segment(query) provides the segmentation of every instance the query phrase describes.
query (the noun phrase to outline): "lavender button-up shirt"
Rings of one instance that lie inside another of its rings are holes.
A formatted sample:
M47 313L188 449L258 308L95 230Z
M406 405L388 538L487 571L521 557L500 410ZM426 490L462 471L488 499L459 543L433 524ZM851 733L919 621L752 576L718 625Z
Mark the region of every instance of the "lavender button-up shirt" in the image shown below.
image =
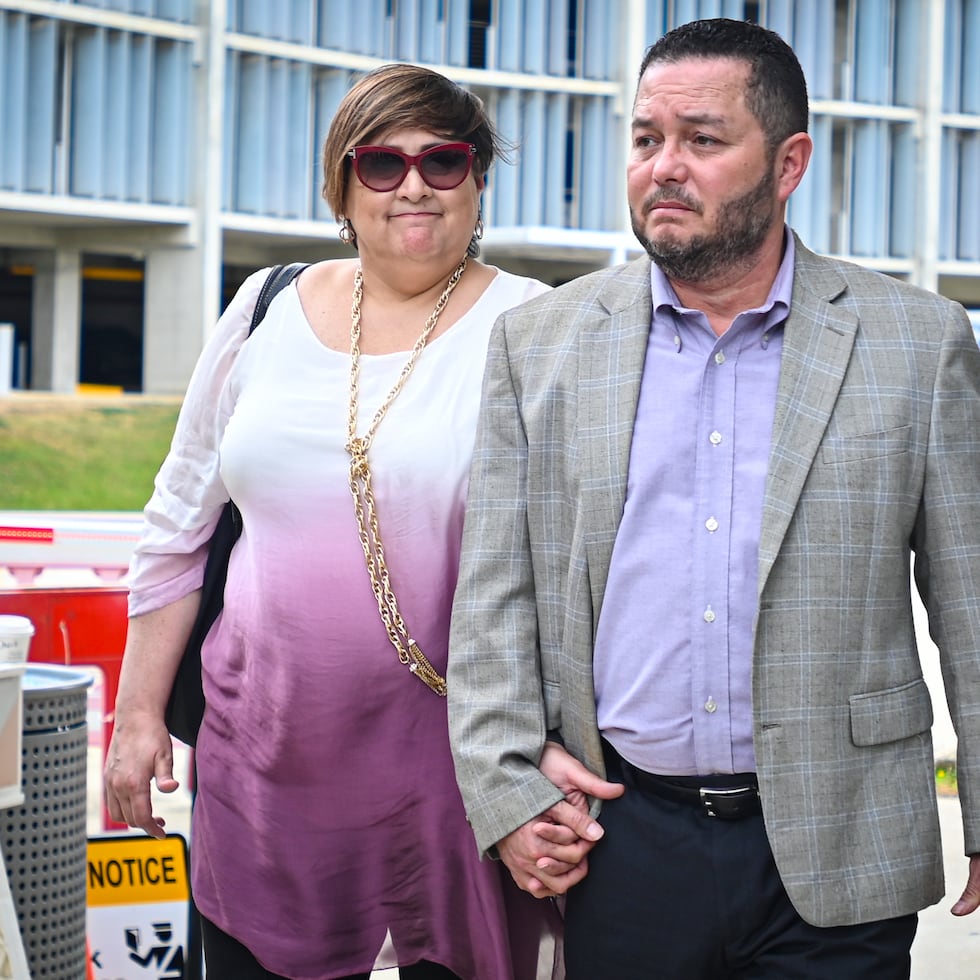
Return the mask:
M761 518L782 346L782 327L790 307L795 250L792 236L786 234L784 258L765 304L739 314L721 338L715 335L702 311L682 308L672 287L655 264L652 268L653 315L632 442L625 509L616 540L597 633L594 666L599 728L624 759L649 772L671 775L754 772L751 683Z

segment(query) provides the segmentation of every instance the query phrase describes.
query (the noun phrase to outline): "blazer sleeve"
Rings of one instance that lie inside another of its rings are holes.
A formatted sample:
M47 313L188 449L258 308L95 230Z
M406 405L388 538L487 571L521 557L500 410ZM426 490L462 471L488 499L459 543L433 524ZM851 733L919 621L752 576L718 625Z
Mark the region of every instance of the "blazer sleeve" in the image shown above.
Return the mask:
M447 677L450 736L461 794L481 852L487 852L499 840L562 799L562 794L537 768L546 737L534 579L529 542L527 503L528 447L507 339L507 314L497 321L490 341L463 538L461 564L451 623L449 668Z
M913 539L915 581L928 613L930 633L939 650L948 705L957 736L957 773L964 823L966 853L980 853L980 353L968 318L960 305L945 304L942 340L932 394L929 443L923 494Z

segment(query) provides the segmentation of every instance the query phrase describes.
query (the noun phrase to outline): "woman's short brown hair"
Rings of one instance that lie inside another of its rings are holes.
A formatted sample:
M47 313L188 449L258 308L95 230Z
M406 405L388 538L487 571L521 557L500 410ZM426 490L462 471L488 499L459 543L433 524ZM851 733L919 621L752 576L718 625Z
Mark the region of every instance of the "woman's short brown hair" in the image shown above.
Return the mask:
M487 116L481 99L446 77L432 70L411 64L397 63L379 67L358 80L343 98L332 121L323 149L323 196L336 217L343 215L345 194L351 170L348 151L358 145L375 143L383 132L398 129L424 129L446 137L447 141L469 142L476 146L473 170L481 176L487 172L495 156L503 155L508 148Z

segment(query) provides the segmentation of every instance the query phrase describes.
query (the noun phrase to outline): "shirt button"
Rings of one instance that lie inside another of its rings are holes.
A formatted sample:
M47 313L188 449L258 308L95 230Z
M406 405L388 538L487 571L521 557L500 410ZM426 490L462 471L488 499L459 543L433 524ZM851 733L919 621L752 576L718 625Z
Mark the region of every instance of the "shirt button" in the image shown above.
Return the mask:
M714 517L710 517L705 523L706 529L710 532L714 532L719 528L719 523Z
M710 695L704 705L704 709L707 713L711 714L716 712L718 705Z
M723 438L720 432L714 431L709 435L709 440L711 444L716 446L721 444Z
M708 623L715 622L716 616L714 612L709 605L705 611L703 615L704 621Z
M719 350L714 356L715 363L719 365L723 364L725 361L725 356L723 352Z

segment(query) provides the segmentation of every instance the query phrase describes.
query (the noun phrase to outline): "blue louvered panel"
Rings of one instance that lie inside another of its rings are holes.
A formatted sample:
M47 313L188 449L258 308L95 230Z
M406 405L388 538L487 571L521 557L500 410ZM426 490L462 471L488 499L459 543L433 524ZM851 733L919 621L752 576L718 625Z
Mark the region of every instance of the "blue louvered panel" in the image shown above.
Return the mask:
M254 147L254 154L264 156L266 161L259 211L266 215L283 216L286 210L287 181L302 179L302 173L290 174L288 166L288 149L289 131L292 126L303 127L302 117L291 119L289 101L289 81L290 65L279 59L270 60L268 68L268 108L267 125L264 138L260 144Z
M291 15L288 39L295 43L310 45L314 44L316 36L315 29L316 17L315 0L289 0L290 14Z
M578 228L593 230L612 230L619 225L620 216L614 213L612 189L621 183L623 176L619 171L612 175L608 170L609 162L619 157L610 151L615 145L615 129L607 101L599 98L586 98L582 107L580 160L581 170L578 189L580 197Z
M313 69L308 65L260 56L240 54L230 60L229 75L237 80L235 96L226 107L225 137L226 157L223 199L228 210L286 218L307 219L313 214L313 195L320 192L315 153L312 144L312 109Z
M814 148L808 169L801 183L790 198L787 216L791 226L797 230L808 246L819 252L833 252L831 218L835 210L832 199L833 187L833 122L828 116L817 116L812 119L810 127L814 143Z
M858 120L853 123L853 156L851 161L853 177L851 203L850 252L855 255L871 257L887 254L889 170L888 123L878 120Z
M286 149L286 192L283 215L309 220L312 216L311 198L316 193L320 183L316 164L319 157L319 145L313 142L313 70L309 65L293 64L289 77L289 121Z
M620 26L616 18L611 18L606 7L593 1L585 4L581 39L582 61L581 73L584 78L605 80L610 77L614 54L610 46L617 40Z
M393 26L394 30L393 45L393 55L397 60L408 61L415 61L419 59L420 35L423 28L420 22L420 0L400 0L394 7ZM431 26L426 28L431 31Z
M646 46L651 45L665 33L668 28L666 4L661 0L647 0L645 16L646 28L646 36L644 40ZM628 68L629 73L635 77L639 64Z
M523 5L522 48L522 71L542 75L548 73L548 3L544 0L528 0Z
M316 89L316 98L314 110L315 123L314 125L317 150L313 199L313 214L315 218L328 221L335 220L321 193L323 180L322 165L322 147L337 108L350 86L351 77L348 72L338 69L326 69L318 72L315 83Z
M784 39L788 41L794 36L795 9L797 5L793 0L769 0L764 7L764 17L762 21L766 27L776 32Z
M225 61L225 74L226 84L224 92L222 130L222 180L221 203L222 211L236 211L237 191L237 160L240 149L237 137L237 123L241 102L240 96L241 88L240 79L242 55L236 50L226 50Z
M570 17L569 0L548 0L547 4L548 12L546 42L547 73L561 77L567 76L574 73L573 51L570 58Z
M239 59L238 85L239 89L236 117L234 153L236 171L233 210L258 215L262 210L265 181L266 155L262 150L268 137L269 115L269 58L255 55L242 55Z
M520 137L518 164L520 191L520 224L528 226L537 226L544 223L544 204L542 192L545 179L546 143L541 137L545 130L545 97L543 93L526 93L523 98L523 127Z
M26 130L26 104L24 98L27 86L27 47L28 19L26 15L0 12L0 133L4 134L0 142L0 187L19 191L23 188L25 159L24 146L24 137Z
M102 175L104 170L105 124L105 111L106 31L100 28L78 28L75 36L72 87L70 167L70 194L88 197L100 197L102 192Z
M745 5L743 0L676 0L669 8L669 22L666 26L671 29L691 21L699 19L721 17L728 17L736 19L744 19L745 13Z
M670 29L685 23L698 19L702 16L700 12L701 4L698 0L677 0L673 3L669 23L665 26Z
M22 97L26 100L27 119L23 187L25 191L51 193L54 189L54 166L57 131L56 108L58 104L57 80L59 76L58 67L58 33L56 24L52 21L33 20L28 27L28 41L27 76Z
M156 43L153 70L153 107L151 157L151 199L154 203L180 205L188 204L189 156L189 141L192 132L190 107L192 62L190 44L161 39Z
M940 215L938 231L938 256L941 261L955 260L957 249L957 228L959 223L958 206L959 175L958 171L959 157L959 132L945 128L942 135L942 149L939 179L940 197ZM964 220L976 220L974 216L967 216Z
M150 188L152 125L152 115L154 51L154 40L146 36L135 35L131 38L129 92L131 115L127 129L129 137L126 198L132 201L144 202L150 200Z
M963 75L963 65L962 61L963 45L959 42L963 34L963 5L954 0L945 5L946 11L944 37L943 82L943 96L942 103L944 111L955 112L959 110L961 90L960 86Z
M420 20L420 26L417 59L428 64L440 63L445 61L446 46L446 26L443 0L420 0L419 6Z
M961 34L962 53L961 57L962 69L959 104L956 111L971 114L980 114L980 0L962 0L963 4L962 22L963 26Z
M974 262L980 261L980 132L964 130L959 133L958 192L959 199L955 217L957 246L955 259Z
M118 200L126 198L126 175L128 171L129 128L132 117L131 95L129 83L132 69L130 54L131 50L131 36L118 32L110 32L106 38L106 81L105 98L106 102L105 153L100 197Z
M896 104L907 106L916 106L919 101L919 88L921 73L921 60L923 51L922 38L922 15L921 0L896 0L895 13L895 54L893 72L892 97Z
M339 2L332 0L318 0L318 30L319 44L326 48L360 54L368 54L387 57L389 51L387 6L384 0L359 0L355 3Z
M226 209L247 213L284 217L307 218L311 212L311 185L314 180L314 153L311 146L312 134L311 103L313 69L309 66L261 56L240 53L229 57L228 73L233 82L226 97L224 190L222 194Z
M308 66L275 59L268 63L267 128L262 142L254 146L253 155L265 157L259 208L261 214L282 218L308 218L312 172L310 93L311 72Z
M568 179L567 154L569 123L569 97L565 95L549 95L546 100L546 114L544 130L545 162L544 178L540 191L543 201L543 223L549 227L567 227L568 198L572 195L571 183Z
M917 238L916 231L917 226L916 201L918 196L917 163L917 143L913 126L899 125L892 129L892 162L891 169L889 254L896 257L907 258L914 256Z
M97 8L138 15L150 16L182 23L189 23L193 15L193 0L86 0L84 5Z
M283 7L282 3L271 4L264 0L238 0L235 21L235 29L239 32L251 35L276 37L271 21L276 15L276 11L282 11ZM233 5L229 4L229 12Z
M834 36L834 4L821 0L793 0L793 31L791 36L785 38L793 47L806 77L810 99L833 99L836 95L835 76L834 45L831 40Z
M504 228L520 224L519 201L518 168L513 166L496 167L493 176L493 183L491 224ZM499 130L507 139L517 139L522 130L521 123L520 94L513 90L502 90L496 94L493 102L488 106Z
M228 5L226 21L228 30L269 39L312 45L314 36L314 0L278 0L274 3L263 0L238 0Z
M162 20L164 15L158 14L154 0L117 0L122 6L118 9L122 9L127 12L139 15L150 16L160 16ZM165 19L180 19L171 16Z
M854 98L858 101L878 105L886 104L891 101L893 68L891 46L893 38L892 9L892 0L862 0L855 8L856 16L854 66Z
M350 43L352 27L357 11L361 9L362 4L344 3L338 4L329 2L329 0L318 0L317 33L319 45L327 49L340 50L355 50Z
M516 72L521 70L522 30L523 24L521 0L498 0L495 39L492 55L488 52L488 68L494 68L506 71Z
M454 66L464 66L468 65L469 49L469 0L444 0L446 13L447 27L447 64Z

